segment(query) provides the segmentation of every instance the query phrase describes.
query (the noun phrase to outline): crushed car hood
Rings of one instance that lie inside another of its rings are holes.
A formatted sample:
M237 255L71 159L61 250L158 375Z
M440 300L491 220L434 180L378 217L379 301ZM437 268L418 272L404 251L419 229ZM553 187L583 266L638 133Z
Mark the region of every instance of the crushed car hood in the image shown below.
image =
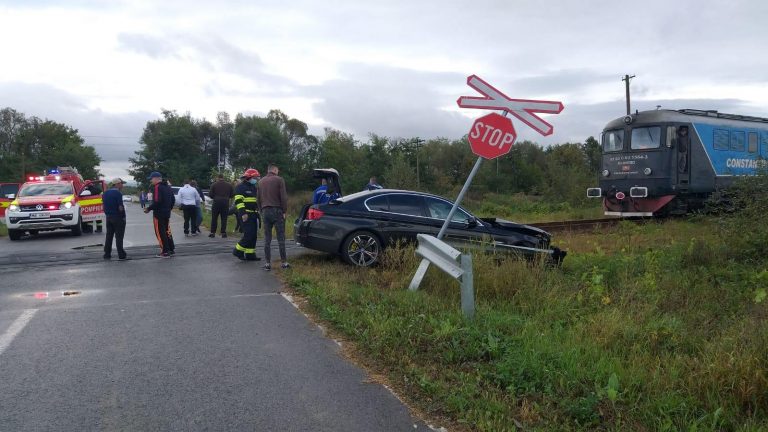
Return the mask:
M531 233L544 234L542 235L551 236L548 232L539 228L532 226L518 223L498 218L480 218L481 221L490 225L494 227L516 231L523 231Z

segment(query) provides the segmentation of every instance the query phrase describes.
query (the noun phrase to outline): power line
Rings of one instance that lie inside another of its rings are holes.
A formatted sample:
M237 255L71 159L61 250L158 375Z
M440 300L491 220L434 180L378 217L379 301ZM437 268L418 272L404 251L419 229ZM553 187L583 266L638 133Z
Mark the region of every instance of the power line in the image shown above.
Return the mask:
M83 138L98 138L119 139L138 139L141 137L131 136L114 136L94 135L79 135Z

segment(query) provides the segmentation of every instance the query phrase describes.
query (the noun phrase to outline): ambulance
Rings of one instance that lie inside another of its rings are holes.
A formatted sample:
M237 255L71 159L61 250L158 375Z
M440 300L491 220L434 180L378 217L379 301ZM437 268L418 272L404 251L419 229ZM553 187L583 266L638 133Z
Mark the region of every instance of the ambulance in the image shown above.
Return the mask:
M5 212L5 222L10 240L18 240L25 234L36 235L41 231L48 231L61 229L70 230L73 236L80 236L88 223L105 219L102 200L102 195L107 186L103 180L85 180L73 167L59 167L42 176L30 176L20 188Z

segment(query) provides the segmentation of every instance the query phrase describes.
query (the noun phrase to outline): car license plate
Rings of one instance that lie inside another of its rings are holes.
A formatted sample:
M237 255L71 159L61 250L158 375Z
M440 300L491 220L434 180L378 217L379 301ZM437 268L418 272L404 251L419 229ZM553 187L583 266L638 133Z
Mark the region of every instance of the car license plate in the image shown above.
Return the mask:
M45 218L49 218L51 214L47 213L31 213L30 216L30 218L37 219Z

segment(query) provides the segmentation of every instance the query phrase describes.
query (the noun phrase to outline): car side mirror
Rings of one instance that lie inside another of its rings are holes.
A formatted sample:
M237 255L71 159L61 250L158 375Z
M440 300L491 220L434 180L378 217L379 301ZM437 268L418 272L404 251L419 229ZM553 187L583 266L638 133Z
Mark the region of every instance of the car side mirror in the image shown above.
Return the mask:
M90 196L92 195L91 191L90 191L86 189L80 192L79 196L83 197L84 196Z

